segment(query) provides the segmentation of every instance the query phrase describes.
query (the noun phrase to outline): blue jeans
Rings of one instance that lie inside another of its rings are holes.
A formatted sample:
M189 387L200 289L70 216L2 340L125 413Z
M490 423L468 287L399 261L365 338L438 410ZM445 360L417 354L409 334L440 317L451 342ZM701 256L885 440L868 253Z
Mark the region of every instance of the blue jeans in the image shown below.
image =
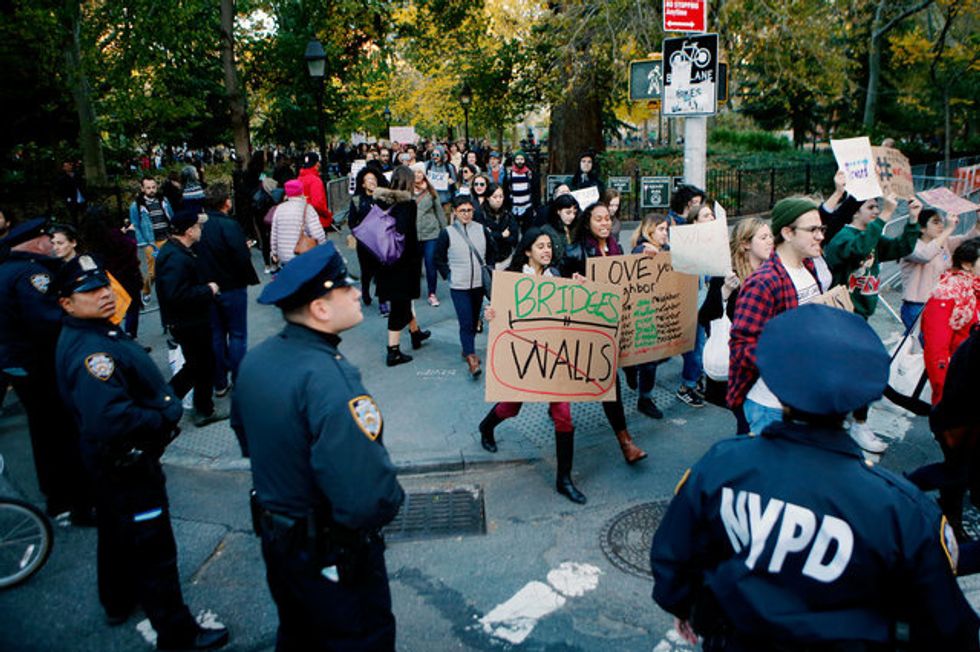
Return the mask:
M467 290L451 289L451 297L459 324L459 335L463 356L475 353L475 342L476 325L479 319L483 300L483 288L476 288Z
M924 308L925 303L903 301L900 311L900 315L902 322L906 328L906 332L910 331L916 321Z
M778 408L774 408L762 405L748 399L745 399L743 406L744 414L745 418L748 422L751 434L760 435L766 427L772 423L780 422L782 419L782 410Z
M215 358L214 389L223 391L228 385L228 374L231 373L232 381L236 378L239 365L246 352L247 346L247 288L241 288L232 290L225 290L215 296L212 306L212 340Z
M420 252L424 261L426 278L428 292L427 293L431 295L436 293L437 281L437 271L435 263L435 258L437 239L419 241Z
M651 398L654 390L657 372L657 368L663 360L641 363L637 367L637 379L639 396L643 398Z
M703 373L702 356L706 338L706 334L704 328L700 325L696 325L696 336L694 349L682 355L683 364L682 371L682 379L683 385L693 388Z

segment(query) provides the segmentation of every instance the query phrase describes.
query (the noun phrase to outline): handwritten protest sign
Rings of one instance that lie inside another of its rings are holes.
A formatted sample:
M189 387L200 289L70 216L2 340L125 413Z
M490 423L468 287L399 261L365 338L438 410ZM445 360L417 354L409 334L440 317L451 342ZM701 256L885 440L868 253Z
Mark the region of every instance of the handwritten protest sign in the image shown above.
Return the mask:
M622 318L619 334L620 366L628 366L644 362L662 359L688 351L694 348L697 305L697 279L693 276L680 273L673 269L670 253L662 253L652 257L640 254L634 255L588 258L586 276L593 281L619 287L623 291Z
M414 126L398 126L389 128L389 137L392 142L401 143L416 143L418 139Z
M615 398L615 383L618 364L618 333L621 319L622 291L616 286L553 277L494 271L491 303L496 314L490 324L487 358L488 370L485 397L487 401L549 402L554 401L603 401Z
M831 140L831 146L840 169L845 171L846 177L845 189L848 193L860 201L882 196L882 191L875 168L875 162L869 139L865 137L838 140Z
M670 228L670 249L674 271L696 275L725 276L732 270L727 222L716 214L716 220L704 223L674 226Z
M598 188L594 186L586 188L573 191L569 194L576 199L580 209L583 210L589 206L598 202L600 198Z
M845 310L849 312L854 312L854 308L850 293L845 285L839 285L826 292L816 297L810 302Z
M348 189L350 196L356 193L356 181L358 173L366 166L367 161L364 159L358 159L353 161L352 160L349 176L349 185Z
M880 185L884 194L894 193L897 198L910 199L915 195L909 160L898 149L883 147L871 147L875 159Z
M434 189L438 191L448 191L450 175L447 171L438 172L430 169L427 173L427 177L432 184Z
M924 191L918 193L919 198L933 207L944 211L948 213L961 214L971 212L980 209L980 205L976 204L958 196L947 188L943 187Z

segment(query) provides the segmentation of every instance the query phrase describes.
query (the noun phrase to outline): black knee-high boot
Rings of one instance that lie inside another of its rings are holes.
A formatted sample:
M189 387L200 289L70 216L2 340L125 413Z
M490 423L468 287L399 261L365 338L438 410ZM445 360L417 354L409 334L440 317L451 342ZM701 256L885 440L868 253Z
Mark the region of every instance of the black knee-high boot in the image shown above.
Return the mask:
M579 491L572 482L571 475L574 451L574 431L562 432L556 431L555 436L557 460L556 491L565 496L574 503L585 504L587 500L586 496Z
M481 444L484 449L492 453L496 453L498 449L495 441L494 430L496 426L503 421L495 412L496 404L488 413L484 419L479 423L479 429L481 436Z

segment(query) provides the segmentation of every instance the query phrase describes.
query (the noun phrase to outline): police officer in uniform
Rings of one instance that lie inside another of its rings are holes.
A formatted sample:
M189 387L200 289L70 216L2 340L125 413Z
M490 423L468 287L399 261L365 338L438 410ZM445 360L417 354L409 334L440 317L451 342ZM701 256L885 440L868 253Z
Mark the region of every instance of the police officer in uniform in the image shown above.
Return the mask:
M703 636L705 650L771 651L780 650L858 651L863 650L977 650L980 621L956 584L957 545L953 532L935 504L902 477L866 462L842 425L846 414L881 397L888 377L889 357L876 334L859 316L826 306L809 304L775 317L765 328L756 349L761 376L785 407L783 421L768 426L759 437L731 439L719 442L683 477L650 548L655 602L676 617L676 628L690 643Z
M90 256L83 255L67 263L54 281L66 316L57 346L56 357L60 389L80 428L83 461L95 480L97 505L99 597L111 626L125 623L135 606L141 605L157 633L157 649L208 649L220 647L229 640L225 628L200 628L183 600L178 574L176 545L171 527L165 480L159 459L168 443L176 436L182 412L181 403L143 347L107 319L115 312L115 299L106 274Z
M63 262L52 255L51 238L47 235L45 218L37 218L15 226L0 242L0 372L10 382L26 411L39 487L46 497L48 514L60 522L87 525L93 524L90 482L83 472L80 460L78 433L68 408L59 397L55 371L54 352L61 326L62 313L51 287L52 278Z
M395 650L395 624L379 529L394 518L405 497L382 440L383 422L379 407L362 384L359 371L339 352L340 334L363 321L359 292L334 244L329 241L292 260L262 293L258 302L279 306L287 323L282 331L246 353L233 394L232 424L250 458L254 484L252 520L261 539L269 586L280 616L277 652L314 650L387 651Z

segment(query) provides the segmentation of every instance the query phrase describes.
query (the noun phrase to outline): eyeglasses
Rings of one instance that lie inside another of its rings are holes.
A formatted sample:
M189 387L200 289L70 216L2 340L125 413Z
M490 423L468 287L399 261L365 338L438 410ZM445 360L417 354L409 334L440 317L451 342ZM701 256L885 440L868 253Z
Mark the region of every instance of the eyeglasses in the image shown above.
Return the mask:
M472 213L474 212L472 208L457 208L456 211L458 213Z
M485 183L481 182L476 182L472 185L474 185L474 187L485 187L486 185Z
M795 231L803 231L812 234L819 232L821 235L825 235L827 231L827 226L821 225L815 225L817 226L803 227L790 227Z

